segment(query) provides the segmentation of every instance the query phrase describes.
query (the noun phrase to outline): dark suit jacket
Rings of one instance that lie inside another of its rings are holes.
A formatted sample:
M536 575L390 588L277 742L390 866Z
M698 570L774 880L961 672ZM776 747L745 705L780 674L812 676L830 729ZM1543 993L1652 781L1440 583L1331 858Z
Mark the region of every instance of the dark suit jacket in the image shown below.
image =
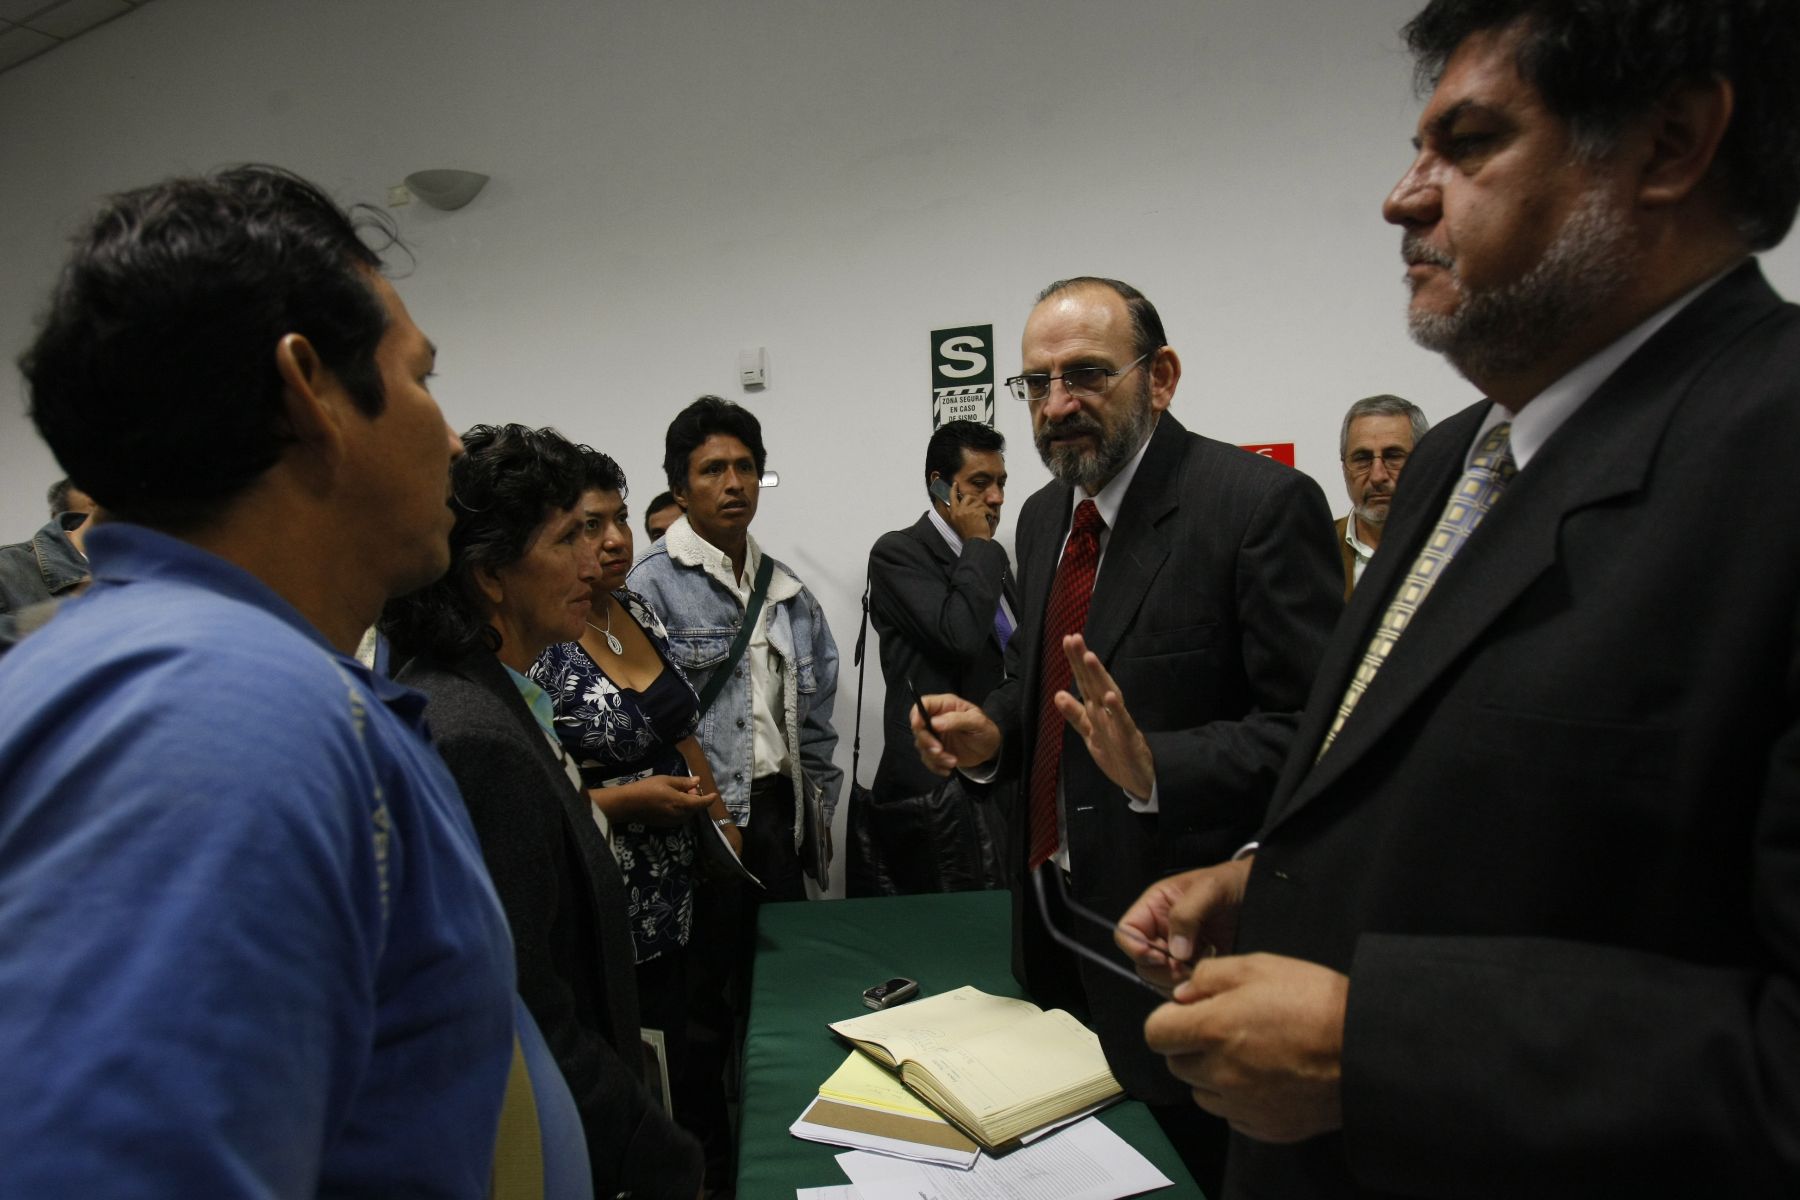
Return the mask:
M1166 411L1160 419L1108 538L1084 630L1090 647L1113 674L1156 759L1159 812L1140 815L1096 767L1078 735L1066 733L1061 758L1074 896L1114 919L1159 875L1229 856L1259 826L1329 631L1342 610L1340 575L1329 540L1331 520L1322 492L1309 477L1274 461L1187 431ZM982 704L1003 734L1003 773L1027 774L1035 749L1043 615L1072 512L1072 488L1055 480L1026 500L1018 524L1020 626L1007 650L1007 681ZM1176 1103L1190 1094L1143 1045L1142 1021L1153 1006L1150 993L1083 963L1080 986L1116 1076L1138 1098ZM1067 960L1046 945L1033 902L1015 892L1015 973L1032 994L1058 1002ZM1083 927L1082 937L1110 956L1118 957L1105 930ZM1028 786L1020 782L1017 828L1028 829Z
M1326 756L1310 762L1373 625L1442 509L1486 406L1480 404L1433 430L1406 465L1383 541L1328 651L1263 834L1240 920L1238 948L1296 955L1350 974L1343 1080L1344 1133L1291 1149L1233 1142L1230 1194L1305 1197L1383 1192L1457 1196L1800 1195L1800 522L1792 469L1800 459L1800 310L1780 302L1749 263L1680 312L1591 396L1514 480L1423 605Z
M588 798L571 785L530 710L495 655L480 652L451 665L416 659L398 673L397 680L426 694L432 737L464 797L514 938L519 991L564 1074L582 1117L597 1196L609 1197L624 1189L637 1196L690 1200L699 1190L703 1165L698 1144L656 1107L643 1085L634 959L619 869L589 812Z
M954 554L927 514L907 529L885 533L874 545L869 560L870 620L880 638L880 661L886 692L883 708L884 749L873 787L878 796L922 795L934 791L941 781L922 765L913 747L910 718L913 703L905 683L910 678L921 694L950 693L980 700L1004 679L1004 661L993 619L1003 592L1016 615L1019 605L1006 552L996 540L965 540L961 555Z
M1347 522L1352 518L1348 513L1345 517L1337 520L1334 527L1337 547L1339 551L1342 565L1344 586L1343 593L1346 603L1352 596L1356 587L1355 568L1357 557L1355 551L1346 539Z

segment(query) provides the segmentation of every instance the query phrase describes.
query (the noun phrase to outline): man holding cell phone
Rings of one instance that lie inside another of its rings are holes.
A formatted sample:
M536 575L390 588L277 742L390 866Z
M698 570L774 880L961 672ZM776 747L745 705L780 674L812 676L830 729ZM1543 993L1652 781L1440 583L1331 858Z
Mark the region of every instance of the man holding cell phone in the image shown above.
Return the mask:
M931 505L912 526L884 534L872 547L869 565L869 615L878 635L886 695L883 708L884 749L874 783L875 804L868 820L874 854L852 854L846 885L851 894L908 894L1004 886L1007 855L1006 795L975 795L925 769L912 747L909 682L923 692L984 695L1004 679L1003 654L1016 622L1016 599L1007 552L996 539L1007 481L1003 436L988 424L960 419L939 425L928 443L923 472Z

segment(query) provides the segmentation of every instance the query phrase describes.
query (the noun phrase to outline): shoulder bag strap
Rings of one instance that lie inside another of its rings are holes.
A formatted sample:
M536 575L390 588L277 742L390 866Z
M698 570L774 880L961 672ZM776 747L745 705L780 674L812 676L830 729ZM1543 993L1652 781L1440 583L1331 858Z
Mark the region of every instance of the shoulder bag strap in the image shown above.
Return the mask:
M853 743L852 785L856 785L859 780L860 738L860 726L863 698L863 686L866 669L865 650L868 627L872 580L866 577L864 591L861 598L862 622L854 649L853 658L858 670L858 681L855 731Z
M747 605L744 619L724 661L708 680L698 699L698 715L704 716L722 690L732 670L744 654L762 610L773 568L773 560L765 553L761 559Z

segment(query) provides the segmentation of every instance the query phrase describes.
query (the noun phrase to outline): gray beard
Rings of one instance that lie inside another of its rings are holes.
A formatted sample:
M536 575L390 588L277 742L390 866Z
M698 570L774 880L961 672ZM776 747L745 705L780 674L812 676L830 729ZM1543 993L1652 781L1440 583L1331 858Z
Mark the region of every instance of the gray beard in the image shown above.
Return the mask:
M1442 354L1465 377L1475 381L1515 374L1551 354L1575 328L1609 303L1628 282L1624 250L1630 233L1621 213L1597 189L1584 195L1537 263L1524 276L1505 286L1483 291L1466 291L1452 264L1451 271L1464 298L1455 311L1445 314L1409 311L1409 332L1419 345Z
M1142 379L1127 419L1110 433L1106 433L1098 421L1080 411L1055 426L1046 426L1035 435L1034 440L1042 461L1055 478L1091 493L1096 492L1129 463L1149 436L1155 417L1150 401L1148 379ZM1047 435L1057 432L1083 432L1100 436L1098 448L1089 455L1077 447L1049 448Z
M1354 507L1354 515L1365 524L1378 528L1382 526L1392 509L1382 510L1359 505Z

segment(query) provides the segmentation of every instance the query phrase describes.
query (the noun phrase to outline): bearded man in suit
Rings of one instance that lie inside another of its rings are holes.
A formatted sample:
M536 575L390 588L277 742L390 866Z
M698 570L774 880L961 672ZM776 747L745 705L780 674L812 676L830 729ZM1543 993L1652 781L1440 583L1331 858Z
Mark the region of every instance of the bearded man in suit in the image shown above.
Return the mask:
M1343 604L1324 493L1310 478L1284 465L1186 430L1169 411L1182 370L1153 305L1134 287L1114 280L1085 277L1055 282L1041 294L1021 338L1023 371L1007 387L1030 406L1035 443L1055 478L1025 501L1016 534L1021 624L1008 645L1005 682L978 704L950 694L925 697L936 735L914 716L915 741L927 766L941 773L960 767L972 779L1019 778L1020 884L1015 888L1013 968L1034 999L1090 1018L1119 1080L1133 1096L1150 1102L1202 1182L1216 1173L1218 1156L1194 1148L1207 1137L1182 1089L1143 1046L1140 1029L1154 997L1055 945L1033 900L1028 871L1056 872L1074 900L1112 920L1158 875L1231 853L1259 825L1329 631ZM1109 725L1100 691L1070 685L1102 664L1138 702L1135 770L1109 783L1114 748L1094 752ZM1114 953L1104 930L1083 928L1094 948Z
M1800 7L1754 0L1631 0L1566 4L1434 0L1405 31L1431 94L1418 126L1417 157L1386 200L1385 216L1401 228L1414 338L1444 356L1489 397L1434 428L1409 459L1383 539L1326 656L1256 850L1238 861L1157 883L1126 916L1119 940L1158 973L1147 939L1204 959L1146 1026L1148 1043L1234 1131L1226 1196L1795 1195L1800 1182L1800 543L1790 465L1800 454L1800 311L1772 292L1750 255L1783 239L1800 198ZM1720 530L1742 531L1748 553L1718 544Z

